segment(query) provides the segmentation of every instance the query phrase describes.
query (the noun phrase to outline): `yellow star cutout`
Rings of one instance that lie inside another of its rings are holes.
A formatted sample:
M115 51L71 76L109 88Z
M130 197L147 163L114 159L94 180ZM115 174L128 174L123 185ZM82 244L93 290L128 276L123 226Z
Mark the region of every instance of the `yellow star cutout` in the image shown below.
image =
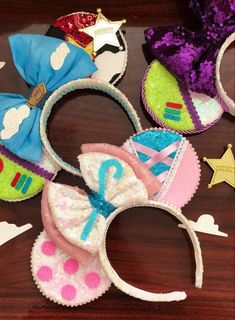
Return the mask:
M120 50L123 50L117 37L116 33L120 28L122 24L126 23L126 20L118 21L111 21L106 18L101 12L101 9L97 9L97 13L98 13L95 25L82 29L78 30L87 34L93 38L94 42L94 54L101 48L105 45L107 44L112 45L116 47L119 47Z
M235 162L232 150L232 146L233 145L229 144L227 145L227 149L226 151L220 159L208 159L204 156L203 161L207 162L209 165L214 171L210 184L208 184L208 188L212 188L213 185L223 182L225 182L232 186L234 189L235 187Z

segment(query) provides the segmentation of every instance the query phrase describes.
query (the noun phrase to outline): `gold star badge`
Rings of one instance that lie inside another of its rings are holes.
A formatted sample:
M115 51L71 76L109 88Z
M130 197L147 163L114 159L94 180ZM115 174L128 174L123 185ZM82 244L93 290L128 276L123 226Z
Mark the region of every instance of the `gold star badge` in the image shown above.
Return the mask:
M107 44L112 45L116 47L119 47L120 50L123 50L117 37L116 33L120 28L122 24L126 23L126 20L118 21L111 21L106 18L101 12L101 9L97 9L97 13L98 13L95 25L82 29L78 30L87 34L93 38L94 42L94 54L101 48L105 45Z
M208 184L208 188L212 188L213 185L223 182L225 182L232 186L234 189L235 187L235 162L234 157L232 151L232 146L233 145L229 144L227 145L227 149L226 151L220 159L208 159L204 156L203 161L207 162L209 165L214 171L210 184Z

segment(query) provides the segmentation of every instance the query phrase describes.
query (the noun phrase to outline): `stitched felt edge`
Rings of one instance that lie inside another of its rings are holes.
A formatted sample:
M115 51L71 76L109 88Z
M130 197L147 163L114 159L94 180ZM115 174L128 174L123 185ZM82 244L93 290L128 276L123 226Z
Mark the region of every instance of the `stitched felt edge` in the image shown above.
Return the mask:
M95 79L83 79L71 81L54 91L45 104L40 118L40 133L43 144L50 157L62 168L67 171L74 175L81 176L80 170L65 162L53 149L47 137L47 122L54 104L69 92L80 89L88 89L97 90L103 92L107 94L117 101L127 113L136 131L138 132L142 130L140 119L136 111L125 95L119 90L111 84L101 80Z
M18 157L13 153L6 148L5 146L0 144L0 154L2 154L11 161L21 166L25 169L29 171L31 171L35 174L47 180L51 180L53 178L54 174L55 173L50 172L39 165L36 164L36 163L25 160L22 159Z
M233 32L225 41L221 47L218 54L216 61L216 82L215 82L218 93L222 100L224 101L225 105L224 104L225 111L229 112L231 115L235 116L235 103L228 95L223 86L221 82L220 72L220 68L223 56L226 50L229 46L231 43L235 41L235 32Z
M121 79L124 75L127 67L128 60L128 56L129 52L128 51L128 47L127 42L124 36L122 31L120 30L119 32L126 49L125 51L127 52L126 54L126 58L124 63L122 71L118 77L111 83L114 85L116 85Z
M177 150L171 166L169 170L166 178L159 193L157 194L153 200L160 201L160 199L165 197L167 195L172 184L175 179L178 169L185 154L185 152L188 146L189 146L189 142L186 138L182 137L180 144Z
M191 201L197 191L200 184L201 176L201 169L200 160L193 146L190 142L189 140L185 140L188 142L188 147L189 145L192 149L197 160L198 165L199 177L195 189L190 198L181 208L182 208ZM180 133L168 128L148 128L134 134L127 139L124 143L123 145L134 137L142 133L149 131L159 131L159 130L167 132L166 131L176 134L177 134L182 136L182 139L185 139ZM164 183L163 184L163 189L168 177L168 175ZM168 204L172 206L172 204L168 203ZM168 190L170 187L169 185Z
M1 198L0 200L8 202L18 202L30 199L39 194L43 189L45 184L43 184L41 188L38 191L38 192L30 196L21 198L19 199L7 199ZM10 160L20 165L24 168L28 170L30 170L30 169L24 166L21 162L22 160L22 162L26 161L27 163L27 160L23 160L19 159L20 160L19 162L9 157L3 153L2 154ZM51 179L47 181L53 181L56 177L58 173L60 170L60 168L58 168L55 172ZM54 161L52 160L54 159L50 158L51 161ZM2 150L0 151L2 152Z
M141 86L141 96L143 103L144 106L146 110L150 115L155 122L160 126L164 128L173 130L173 129L162 122L154 113L150 108L147 103L146 97L145 84L148 73L153 64L156 59L148 66L148 67L144 75ZM216 119L211 123L207 125L202 127L201 129L187 130L175 130L175 132L182 134L190 134L199 133L205 131L211 127L219 121L222 116L223 113L221 113L218 117L217 119ZM220 100L217 97L213 98L216 99L220 104Z
M110 284L106 291L105 291L95 298L80 304L71 304L62 303L54 299L53 299L46 294L46 292L44 292L38 283L33 271L33 251L39 238L44 231L46 234L46 231L44 230L40 232L40 233L34 242L31 252L30 261L30 267L32 275L34 281L36 286L42 295L51 301L57 304L68 307L75 307L84 305L93 301L99 298L109 290L112 284L112 281Z
M149 201L142 203L134 203L118 208L107 220L106 228L102 242L99 251L100 259L104 269L113 283L118 288L122 291L131 296L145 301L166 302L177 301L184 300L187 296L184 291L175 291L168 293L155 293L146 291L135 287L122 280L116 272L112 267L110 263L107 255L106 244L106 237L109 226L116 216L127 209L135 207L148 207L159 208L166 211L173 216L183 223L193 244L195 260L196 264L195 279L195 285L198 289L202 287L203 279L203 263L201 250L200 243L197 236L195 232L191 226L188 219L182 214L181 210L168 205L167 203L154 201Z

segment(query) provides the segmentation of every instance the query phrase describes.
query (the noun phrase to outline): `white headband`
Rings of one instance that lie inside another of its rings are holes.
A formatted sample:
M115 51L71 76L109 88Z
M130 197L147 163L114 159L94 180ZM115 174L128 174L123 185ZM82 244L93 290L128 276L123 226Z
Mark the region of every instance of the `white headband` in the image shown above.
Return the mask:
M69 172L75 175L81 176L80 170L76 168L62 160L60 156L55 152L50 143L47 136L47 122L50 115L52 109L56 102L69 92L74 91L80 89L88 89L97 90L105 93L109 95L119 103L127 113L136 131L137 132L141 131L142 127L138 116L135 110L125 95L111 84L101 80L87 79L78 80L72 81L62 86L55 91L53 93L46 102L43 109L40 120L40 132L42 141L48 153L51 157L60 167Z
M187 218L182 214L180 210L169 206L163 203L154 201L147 201L149 202L131 205L119 208L108 218L106 228L105 234L101 245L99 251L100 259L104 269L113 283L118 288L129 295L142 300L150 301L167 302L184 300L187 296L184 291L175 291L168 293L154 293L143 290L135 287L122 280L113 268L107 256L106 247L106 236L109 226L116 216L127 209L135 207L149 207L158 208L166 211L172 215L176 218L184 225L186 230L188 233L193 245L196 265L195 278L195 285L198 289L202 287L203 277L203 264L201 250L199 241L197 236L195 232L192 228Z
M228 112L234 116L235 116L235 103L228 95L224 89L222 83L221 84L220 72L220 68L222 59L225 52L231 43L235 41L235 32L233 32L225 41L219 51L216 62L216 84L217 90L220 96L224 102L226 106Z

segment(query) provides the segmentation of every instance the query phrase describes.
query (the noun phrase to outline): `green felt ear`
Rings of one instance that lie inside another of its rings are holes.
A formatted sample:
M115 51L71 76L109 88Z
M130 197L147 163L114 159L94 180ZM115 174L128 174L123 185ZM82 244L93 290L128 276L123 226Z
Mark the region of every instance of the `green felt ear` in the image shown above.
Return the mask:
M35 195L41 191L43 187L46 179L24 168L6 157L2 154L0 154L1 171L0 174L0 199L8 201L18 201L26 199L31 197Z
M145 81L143 85L143 94L145 97L145 103L147 107L154 116L162 122L164 126L171 128L175 130L180 131L194 130L195 128L179 88L177 81L173 75L167 71L167 69L160 64L161 63L156 60L155 59L148 70Z

